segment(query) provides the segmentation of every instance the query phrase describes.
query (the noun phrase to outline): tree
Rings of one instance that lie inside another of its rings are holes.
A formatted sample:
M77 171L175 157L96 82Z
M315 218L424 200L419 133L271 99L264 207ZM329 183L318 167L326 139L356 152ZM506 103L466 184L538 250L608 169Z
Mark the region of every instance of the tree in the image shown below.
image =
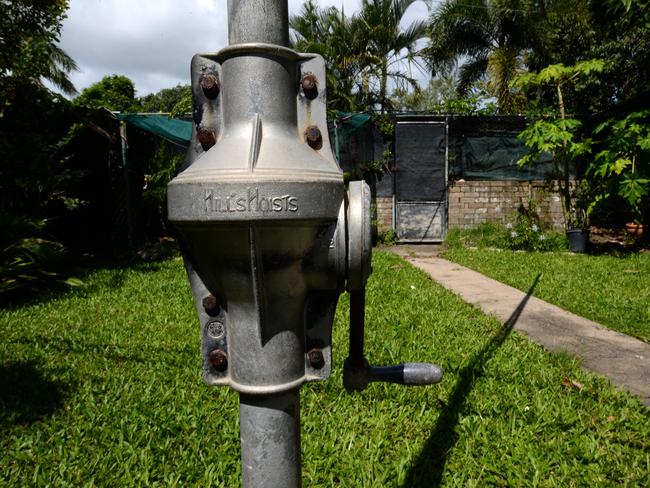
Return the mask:
M67 74L77 69L76 64L57 44L68 5L68 0L1 0L0 5L0 87L1 111L12 101L14 91L19 84L32 83L41 83L47 79L66 94L73 94L77 92Z
M8 294L27 288L32 290L52 281L61 281L71 284L78 284L78 280L66 280L63 262L66 250L52 231L61 216L79 207L82 202L73 196L72 189L80 178L80 172L71 167L69 142L73 135L74 110L71 103L63 97L46 89L43 82L47 80L66 94L77 93L67 74L76 69L76 64L57 44L68 4L67 0L0 0L0 153L2 160L0 167L0 301L6 299Z
M127 76L115 74L103 77L101 81L97 82L86 88L74 100L75 105L91 108L106 108L113 111L139 111L141 107L135 97L135 85Z
M379 106L382 111L391 104L387 94L388 80L403 81L415 87L416 81L398 68L401 61L412 62L416 55L416 41L426 36L426 25L422 22L415 22L402 31L399 24L407 9L416 0L362 0L361 13L350 16L334 7L320 9L314 0L309 0L304 3L300 13L289 20L293 33L293 45L298 50L319 53L326 59L328 74L328 102L332 108L345 111L372 110Z
M447 0L434 11L431 19L430 34L430 45L422 52L431 67L434 75L449 68L453 64L460 63L460 71L458 87L459 93L464 94L477 81L487 76L488 82L488 92L497 98L499 109L503 112L510 113L519 111L523 102L521 96L510 87L510 82L525 65L524 53L531 45L537 11L534 0L503 0L499 1L479 0Z
M594 108L599 111L629 100L631 109L636 110L641 106L649 107L643 100L650 98L650 35L648 35L650 23L650 2L646 0L607 0L604 5L594 6L593 21L593 30L599 34L598 42L592 42L585 56L607 60L607 65L599 90L602 94L597 97L604 103ZM594 97L595 91L591 90L590 96Z
M453 76L444 75L431 79L425 88L410 91L399 88L393 91L391 98L391 105L397 110L433 112L442 113L471 114L494 114L496 110L495 104L490 102L485 94L477 90L473 90L463 96L459 96L455 88L456 80Z
M179 104L183 104L188 99L191 101L192 90L190 85L178 85L172 88L165 88L154 94L149 94L140 98L141 110L144 112L160 112L169 113L177 111Z
M320 9L315 0L308 0L303 5L299 14L291 17L292 41L294 48L300 51L320 54L325 59L327 71L328 104L333 110L350 111L363 110L363 106L368 103L361 74L367 63L359 20L357 15L349 16L335 8Z
M567 116L564 88L574 85L581 79L603 71L605 63L601 60L589 60L577 63L573 66L551 65L537 73L527 73L519 75L512 83L513 86L526 90L547 86L554 88L557 98L557 109L554 117L537 119L531 122L519 136L531 150L519 161L519 165L534 164L544 152L552 152L559 189L568 225L577 227L586 225L585 208L578 208L574 203L574 195L570 182L572 170L575 174L575 160L591 151L591 140L580 136L582 122L576 118Z
M400 70L400 64L404 62L413 63L418 55L417 42L427 36L427 26L425 21L414 21L402 31L400 24L407 10L416 0L363 0L360 17L361 25L364 34L369 72L378 78L379 84L378 99L382 113L391 102L387 97L387 86L389 77L397 82L404 81L414 88L418 88L417 83L412 77Z

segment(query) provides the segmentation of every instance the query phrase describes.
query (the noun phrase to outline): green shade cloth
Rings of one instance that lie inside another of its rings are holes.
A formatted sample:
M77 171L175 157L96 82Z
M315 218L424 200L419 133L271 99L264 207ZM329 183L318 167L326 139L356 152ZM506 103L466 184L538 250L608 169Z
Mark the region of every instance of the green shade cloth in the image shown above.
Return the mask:
M366 125L371 119L371 115L363 113L353 113L343 112L337 111L337 120L338 124L342 129L345 133L350 134L355 132Z
M179 145L187 146L191 138L192 130L192 122L183 120L172 118L162 114L145 114L124 113L116 115L117 119L159 136Z

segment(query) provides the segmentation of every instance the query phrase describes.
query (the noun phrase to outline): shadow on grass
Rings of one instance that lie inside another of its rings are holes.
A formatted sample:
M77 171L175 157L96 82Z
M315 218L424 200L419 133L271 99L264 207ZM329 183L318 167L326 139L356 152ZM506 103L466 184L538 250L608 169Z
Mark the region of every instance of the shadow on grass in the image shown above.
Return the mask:
M14 362L0 366L0 425L19 424L30 424L52 414L61 407L69 391L68 385L62 382L47 379L32 360L28 362Z
M59 281L42 282L37 288L26 288L0 294L0 309L14 310L22 307L40 304L75 294L89 294L106 287L116 289L122 287L128 276L129 270L144 273L154 273L160 271L165 260L175 259L177 255L156 260L145 261L129 257L122 261L116 259L91 261L82 263L73 270L65 274L81 280L84 284L79 287L71 287ZM90 275L101 270L112 270L111 276L99 282L88 284L87 280Z
M482 349L458 372L458 379L450 395L447 403L441 412L434 429L417 459L409 470L403 488L427 488L440 486L448 455L458 440L455 430L470 393L477 380L485 374L484 365L504 343L520 317L542 274L538 274L534 280L526 295L502 327Z

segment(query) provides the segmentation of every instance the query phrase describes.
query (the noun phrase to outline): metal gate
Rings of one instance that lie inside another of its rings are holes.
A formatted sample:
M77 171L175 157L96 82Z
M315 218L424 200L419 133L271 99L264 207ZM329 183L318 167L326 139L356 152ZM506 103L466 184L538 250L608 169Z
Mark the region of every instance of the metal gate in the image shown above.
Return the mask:
M395 128L395 191L394 220L398 239L403 242L439 242L444 239L447 229L447 173L448 151L447 123L443 121L398 121Z

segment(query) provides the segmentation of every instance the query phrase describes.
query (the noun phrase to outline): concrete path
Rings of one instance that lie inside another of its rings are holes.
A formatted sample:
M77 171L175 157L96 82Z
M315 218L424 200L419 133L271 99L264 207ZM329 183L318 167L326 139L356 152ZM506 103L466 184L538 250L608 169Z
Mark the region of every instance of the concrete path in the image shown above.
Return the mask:
M435 252L410 251L400 245L389 249L424 271L444 287L458 295L464 300L479 307L485 312L494 316L505 323L521 305L526 303L513 328L522 332L548 350L554 351L563 350L579 358L585 368L607 377L615 384L639 396L645 405L650 406L650 345L621 333L613 331L591 321L531 296L526 300L527 294L462 266L434 256Z

